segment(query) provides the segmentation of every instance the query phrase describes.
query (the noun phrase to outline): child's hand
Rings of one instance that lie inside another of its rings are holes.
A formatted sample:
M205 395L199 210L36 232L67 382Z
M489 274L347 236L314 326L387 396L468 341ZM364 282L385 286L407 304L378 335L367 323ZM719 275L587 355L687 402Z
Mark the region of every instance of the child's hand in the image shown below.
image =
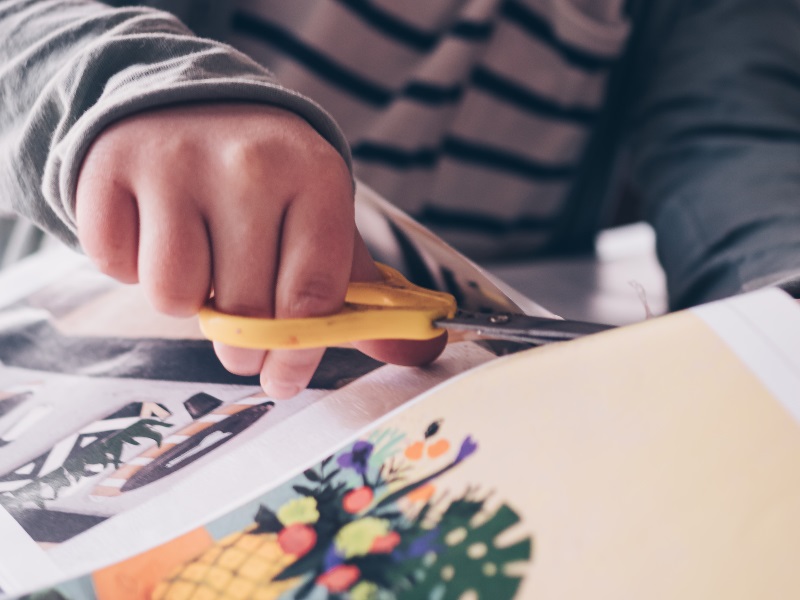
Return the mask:
M191 316L206 302L213 287L217 306L223 312L287 318L325 315L339 310L349 280L374 280L380 277L355 229L351 176L341 156L304 119L277 107L228 103L173 107L141 113L112 125L97 138L83 162L77 187L76 210L79 239L85 251L102 271L124 282L140 282L155 309L175 316ZM306 387L322 355L323 349L263 352L217 345L217 355L229 371L244 375L261 374L262 386L275 398L290 397ZM401 364L423 364L437 357L444 345L444 337L428 342L364 342L359 347L380 359Z

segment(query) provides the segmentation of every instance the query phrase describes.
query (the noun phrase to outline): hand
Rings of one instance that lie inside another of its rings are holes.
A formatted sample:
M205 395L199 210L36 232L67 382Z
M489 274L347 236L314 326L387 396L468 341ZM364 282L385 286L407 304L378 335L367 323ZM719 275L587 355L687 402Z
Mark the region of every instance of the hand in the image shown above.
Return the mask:
M304 119L280 108L253 104L222 103L178 106L140 113L110 126L95 140L81 166L76 195L76 215L79 241L99 270L126 283L140 282L155 309L174 316L194 315L214 291L216 306L225 313L284 318L315 316L334 313L341 307L349 280L378 280L379 274L355 228L351 176L342 158ZM261 374L261 384L270 397L289 398L306 387L321 358L323 349L264 352L215 344L216 353L227 370L240 375ZM428 363L442 352L445 336L426 342L362 342L358 347L380 360L408 365Z

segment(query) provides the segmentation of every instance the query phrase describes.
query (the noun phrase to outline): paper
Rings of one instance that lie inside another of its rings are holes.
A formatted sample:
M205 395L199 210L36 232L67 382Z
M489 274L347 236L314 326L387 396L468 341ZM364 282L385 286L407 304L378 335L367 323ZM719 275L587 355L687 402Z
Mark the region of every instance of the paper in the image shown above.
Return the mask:
M763 292L563 344L535 349L484 364L433 389L362 429L326 456L306 462L276 486L156 547L57 588L64 598L164 599L218 597L219 590L235 589L249 597L324 598L417 597L566 598L710 598L792 597L800 585L794 559L800 551L800 431L786 377L794 372L793 390L800 384L798 358L788 353L800 333L800 310L781 292ZM753 345L769 344L762 365L752 370L742 359ZM719 335L720 318L727 320L724 337ZM768 359L782 367L765 370Z

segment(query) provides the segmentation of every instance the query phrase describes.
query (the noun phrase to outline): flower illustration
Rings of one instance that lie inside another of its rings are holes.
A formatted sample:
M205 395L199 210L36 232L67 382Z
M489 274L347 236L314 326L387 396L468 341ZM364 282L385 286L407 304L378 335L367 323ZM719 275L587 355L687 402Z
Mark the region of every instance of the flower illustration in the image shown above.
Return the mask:
M334 539L337 550L347 559L357 556L365 555L369 553L376 539L389 533L391 524L388 520L374 517L366 517L346 524L339 530Z
M470 436L467 436L463 441L458 453L454 461L454 464L460 463L465 459L471 455L477 450L478 446L477 442Z
M312 497L301 497L289 501L280 508L277 513L278 520L285 526L289 526L295 524L312 524L317 522L319 518L319 513L316 499Z
M454 497L441 478L477 451L479 443L470 435L452 443L440 435L441 419L430 424L423 439L407 445L405 436L392 429L373 432L368 440L360 440L299 475L259 507L254 528L235 537L236 555L251 555L266 564L263 577L256 582L248 580L266 599L290 590L296 600L337 600L346 596L352 600L436 598L460 598L469 593L495 600L512 600L523 577L504 568L531 558L532 538L497 542L504 532L516 527L522 518L505 502L487 511L486 498L476 486L469 486L462 495ZM199 563L191 563L171 578L169 585L179 586L190 580L195 587ZM422 475L409 468L410 461L429 458L437 460ZM232 579L244 577L235 567L230 567ZM172 600L181 596L161 595L157 600ZM212 587L211 570L202 566L209 575L208 588Z
M338 459L338 464L344 468L350 468L354 470L360 475L364 475L367 470L371 454L374 448L373 444L367 441L360 440L356 442L350 452L340 455Z
M317 540L317 535L315 530L307 525L296 523L287 527L278 533L278 542L281 548L285 553L297 556L303 556L309 552L316 544Z
M408 493L406 497L410 502L420 502L424 503L429 502L435 493L436 487L431 482Z
M350 590L350 600L377 600L380 589L375 583L368 581L361 581Z
M371 503L374 497L374 491L368 486L362 486L346 493L342 501L342 508L348 513L355 514L367 508Z
M448 452L450 448L450 442L445 439L440 439L427 445L425 441L418 441L411 444L405 449L404 454L407 459L414 461L422 460L426 451L430 458L437 458Z
M440 529L438 527L431 530L418 534L404 550L396 549L393 554L398 562L407 561L420 558L431 552L438 552L440 548L438 542L441 535Z
M357 566L343 564L334 567L318 576L316 580L318 584L327 588L330 593L341 593L347 591L357 581L361 574Z
M376 537L373 542L370 548L370 553L379 554L391 554L401 541L400 535L395 531L390 531L385 535Z
M335 545L331 544L328 548L323 558L322 564L323 570L327 571L336 566L343 564L345 561L343 555L339 553Z

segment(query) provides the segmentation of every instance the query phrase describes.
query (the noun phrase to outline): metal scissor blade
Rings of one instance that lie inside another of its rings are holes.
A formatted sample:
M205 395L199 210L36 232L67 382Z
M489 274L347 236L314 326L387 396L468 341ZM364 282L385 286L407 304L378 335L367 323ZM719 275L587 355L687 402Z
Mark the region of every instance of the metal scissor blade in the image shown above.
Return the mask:
M433 325L452 331L469 332L480 338L493 338L539 345L560 341L565 341L610 329L614 326L576 321L554 319L509 313L475 313L459 310L453 318L435 320Z

